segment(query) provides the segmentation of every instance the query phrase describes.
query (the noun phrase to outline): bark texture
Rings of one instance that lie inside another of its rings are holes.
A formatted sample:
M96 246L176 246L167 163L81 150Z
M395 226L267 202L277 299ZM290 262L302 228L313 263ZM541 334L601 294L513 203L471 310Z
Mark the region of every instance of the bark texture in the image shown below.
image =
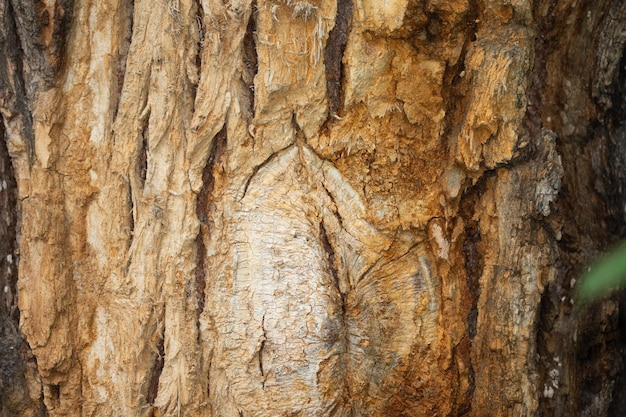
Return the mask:
M0 108L2 112L0 254L0 330L5 336L0 346L7 359L0 366L0 415L99 416L456 416L617 415L626 402L625 298L616 296L575 311L572 305L575 278L592 258L625 235L626 125L626 6L620 0L578 1L254 0L0 1Z

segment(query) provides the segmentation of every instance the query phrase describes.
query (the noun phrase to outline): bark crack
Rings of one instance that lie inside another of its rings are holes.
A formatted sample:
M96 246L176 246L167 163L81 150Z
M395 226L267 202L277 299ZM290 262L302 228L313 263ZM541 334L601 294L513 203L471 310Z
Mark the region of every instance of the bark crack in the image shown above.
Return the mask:
M339 323L340 329L338 335L338 340L340 344L343 357L340 363L342 378L347 381L348 371L348 359L351 355L347 317L347 296L348 288L342 291L340 276L336 263L336 253L329 239L327 231L323 219L319 224L319 230L322 247L327 256L329 269L333 279L333 283L339 298L341 313L340 312ZM346 388L350 391L350 384L346 384ZM328 415L334 415L332 413Z
M345 296L341 288L339 277L336 265L336 255L334 250L328 238L328 236L323 219L319 225L320 235L322 243L323 248L327 255L329 266L330 271L334 281L334 284L338 292L341 297L342 303L342 312L345 313Z
M265 319L265 315L263 315L262 321L261 325L263 333L263 337L261 341L258 353L258 360L260 373L263 379L262 382L262 388L265 389L265 385L267 378L264 368L263 363L263 357L267 336L265 327L264 323Z
M255 93L254 80L258 71L258 59L256 47L256 23L255 16L257 8L256 0L252 1L252 12L249 18L245 34L243 38L243 65L241 77L243 81L248 87L249 95L250 113L254 119L254 113Z
M205 38L204 15L204 11L201 1L196 1L196 21L198 33L198 43L196 51L195 63L198 76L197 80L201 79L200 78L202 67L202 51L204 46ZM195 114L195 108L198 85L199 81L195 82L191 91L192 95L191 99L192 107L192 114Z
M333 213L337 219L341 228L345 230L345 228L343 224L343 218L339 212L338 207L339 207L334 197L324 184L324 182L322 182L322 186L330 199L334 206L333 210Z
M147 175L148 153L149 124L150 115L148 113L143 121L141 132L141 137L142 139L141 146L138 153L137 162L136 168L140 186L143 191Z
M199 228L196 240L196 266L194 271L196 296L198 309L197 310L197 326L200 328L199 318L205 307L205 297L206 281L205 258L206 254L205 237L208 236L210 223L210 207L212 203L211 199L215 185L214 170L216 162L220 159L227 142L226 123L213 139L213 145L202 174L202 187L199 192L196 199L196 213L199 223ZM201 332L197 332L199 338Z
M164 340L165 328L160 334L159 333L156 347L157 357L155 358L148 382L148 385L146 393L146 401L150 404L154 404L158 393L159 385L159 381L164 365L165 356L164 345Z
M269 155L267 159L260 164L254 167L252 174L248 178L245 183L243 192L242 197L238 200L241 201L244 199L246 195L251 182L261 169L269 164L281 153L293 146L293 142L278 151L274 152L270 155Z
M329 116L332 117L337 114L340 107L342 91L342 83L343 65L342 60L346 45L352 16L352 0L337 0L337 12L335 20L335 25L330 32L324 53L327 92L329 104Z

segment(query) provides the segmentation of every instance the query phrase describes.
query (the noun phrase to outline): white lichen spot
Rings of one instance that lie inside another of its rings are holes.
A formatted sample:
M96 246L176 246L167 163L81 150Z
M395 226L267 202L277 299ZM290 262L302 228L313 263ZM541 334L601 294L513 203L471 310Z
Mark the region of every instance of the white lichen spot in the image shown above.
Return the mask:
M552 122L552 120L550 116L549 115L546 119L546 120L548 123Z
M5 181L3 178L2 183L2 189L5 190L6 190L8 186L7 185L6 179Z
M559 370L555 368L549 371L550 382L552 386L555 390L559 388Z
M575 285L577 280L575 279L577 278L572 278L570 281L570 287L573 288L574 288Z
M6 284L3 289L3 290L5 294L9 292L9 288Z
M448 259L449 254L450 244L448 240L444 237L442 228L439 224L435 223L432 227L433 236L436 242L440 249L439 248L438 256L443 259Z
M8 264L12 264L13 260L12 254L8 254L6 258Z
M543 394L545 398L553 398L554 394L554 389L546 384L544 384L544 389Z

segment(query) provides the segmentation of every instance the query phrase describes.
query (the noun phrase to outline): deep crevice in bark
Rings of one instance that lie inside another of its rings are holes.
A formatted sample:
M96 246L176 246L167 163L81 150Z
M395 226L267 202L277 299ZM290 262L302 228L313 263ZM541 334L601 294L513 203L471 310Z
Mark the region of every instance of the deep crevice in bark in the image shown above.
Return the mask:
M339 205L338 205L333 196L323 183L322 182L322 186L330 199L334 206L333 213L337 219L339 223L340 227L345 229L343 225L343 219L341 215L338 210Z
M202 178L203 184L197 197L196 202L196 214L200 223L198 234L196 238L196 265L194 274L195 278L196 297L198 305L198 320L205 307L205 299L206 277L205 263L206 249L204 241L209 232L210 222L210 213L211 197L215 186L214 170L215 164L220 158L227 142L226 127L226 123L215 138L206 164L203 171Z
M462 251L465 261L465 270L466 284L469 291L470 305L470 309L466 317L467 335L471 343L474 339L477 333L477 328L478 310L477 306L481 291L480 284L480 278L483 272L485 260L484 261L485 242L482 241L482 234L480 228L479 219L474 219L474 214L479 206L481 198L487 186L487 178L491 175L483 175L480 179L477 184L467 190L461 201L459 212L465 223L465 238L463 242ZM476 387L474 363L470 360L468 372L467 406L469 407L468 414L471 414L472 400Z
M204 14L204 10L202 6L202 1L196 1L196 22L197 28L199 35L195 61L196 69L198 73L198 80L200 79L202 68L202 51L204 47L205 39ZM198 89L198 85L197 83L192 86L191 92L191 99L192 107L191 111L193 115L195 111L196 98Z
M32 116L28 107L27 100L27 91L24 79L23 63L26 58L22 46L22 41L18 30L15 11L11 3L6 0L6 7L4 16L2 16L2 26L0 29L0 44L4 45L4 52L0 58L0 91L5 98L6 110L12 114L11 117L20 117L23 124L23 130L21 133L25 145L28 161L31 167L35 157L34 150L34 136ZM14 75L13 79L9 81L8 77L12 72ZM11 96L13 96L13 102L11 102Z
M142 189L144 188L147 175L148 161L148 149L149 127L149 123L150 115L148 114L144 119L141 131L141 137L142 139L141 146L138 153L138 158L136 166L137 172L138 177L140 181L140 185Z
M162 332L159 336L156 347L158 354L154 361L150 374L146 394L146 400L148 404L153 404L158 394L159 384L159 380L164 366L165 356L164 345L164 341L165 327Z
M130 0L123 6L126 6L126 15L122 19L122 26L121 30L122 34L122 41L120 42L119 55L117 62L118 66L117 75L117 87L116 94L117 100L115 101L111 120L116 120L119 108L126 72L127 60L133 33L134 15L134 0Z
M17 186L11 161L6 147L4 126L0 124L0 159L0 292L0 310L4 311L5 307L9 308L6 312L7 318L11 319L15 325L19 325L19 310L17 304L18 252L18 224L19 218L18 207Z
M319 233L321 242L321 246L326 255L330 272L333 280L333 284L337 293L340 302L341 314L339 318L339 322L340 328L337 334L342 350L343 356L341 359L341 371L346 382L345 387L350 391L350 385L347 381L347 370L350 353L350 348L349 333L347 319L347 294L342 291L340 281L339 272L336 263L336 253L328 237L328 233L322 219L319 224ZM337 409L340 401L337 401L333 409ZM334 415L331 409L330 416Z
M6 145L6 133L4 129L4 124L0 122L0 415L18 415L25 408L31 409L35 408L36 404L29 404L28 387L26 377L28 363L34 361L30 347L20 334L19 329L19 309L17 303L18 255L18 241L19 219L17 189L13 168ZM39 409L42 414L45 409L42 403Z
M205 305L206 272L205 269L205 260L206 248L204 242L204 237L208 232L208 228L205 224L200 224L198 234L196 238L196 266L194 271L195 285L195 294L197 302L197 320L199 320L200 316L204 309ZM199 323L197 323L198 329L199 327ZM198 333L198 337L200 337L200 333Z
M342 92L342 87L343 65L342 61L346 46L351 22L353 5L351 0L337 0L337 11L334 28L330 31L324 53L324 57L327 93L329 102L328 104L329 116L336 115L340 108Z
M57 401L59 401L61 396L60 385L58 384L52 384L50 385L49 386L50 396L52 400Z
M477 308L477 303L481 293L480 282L480 278L484 270L483 246L482 237L478 220L473 219L474 213L486 186L486 175L475 186L468 190L461 203L460 213L465 220L465 230L466 236L463 245L463 254L465 258L465 268L467 288L469 289L471 297L471 308L467 318L468 335L471 341L476 334L477 317L478 313Z
M245 34L243 40L243 59L242 78L244 82L248 87L250 110L252 117L254 117L255 89L254 84L254 80L258 71L258 58L256 48L256 22L255 18L256 12L256 0L252 1L252 12L249 18Z

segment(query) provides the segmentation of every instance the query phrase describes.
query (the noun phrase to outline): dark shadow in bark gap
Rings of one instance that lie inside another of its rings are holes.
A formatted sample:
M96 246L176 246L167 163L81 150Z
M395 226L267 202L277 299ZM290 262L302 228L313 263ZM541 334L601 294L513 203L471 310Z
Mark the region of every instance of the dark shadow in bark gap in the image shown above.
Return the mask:
M138 159L136 167L138 176L140 180L140 185L142 189L144 188L147 175L148 153L149 124L150 115L148 114L143 122L141 133L142 140L141 147L138 154Z
M214 139L212 148L208 159L203 171L202 178L203 185L196 199L196 214L200 223L199 230L196 240L196 265L194 274L195 278L196 297L198 305L198 320L205 307L205 298L206 278L205 263L206 249L204 241L209 232L211 198L214 188L215 179L214 176L214 168L216 164L220 159L227 142L226 126L225 124ZM200 337L200 331L197 336Z
M0 56L0 96L4 96L4 110L9 112L10 116L5 115L5 117L20 117L24 127L21 133L24 141L29 165L32 166L35 157L34 150L34 136L32 116L27 104L28 100L24 78L23 63L26 60L18 30L15 12L11 3L7 1L4 13L0 17L0 45L4 46L3 52ZM13 72L13 79L8 78Z
M343 66L342 60L346 45L351 22L353 5L351 0L337 0L337 11L334 29L330 31L324 54L324 59L326 75L326 84L329 103L329 114L331 118L338 113L341 103Z
M481 293L480 280L484 267L484 259L483 254L484 250L480 228L479 221L473 219L474 214L486 187L487 174L481 178L477 184L466 192L461 203L460 211L465 223L465 239L463 245L463 252L465 259L465 268L467 288L469 289L470 293L472 307L467 317L467 325L469 338L473 339L476 334L477 318L478 314L477 307L477 303Z
M157 346L158 355L155 360L151 371L149 379L149 384L146 393L146 400L149 404L153 404L157 396L158 392L160 375L161 375L164 365L165 354L164 347L164 337L160 336L157 342ZM165 334L165 329L163 329L163 334Z
M479 222L479 220L474 220L474 215L480 203L481 198L486 189L486 182L489 177L493 175L493 172L486 172L478 182L477 184L465 191L460 204L460 215L464 219L465 227L465 238L462 249L465 260L465 266L466 282L471 303L471 307L466 318L467 331L470 342L473 340L477 332L477 323L478 313L477 304L481 292L480 283L480 278L484 269L484 260L485 244L482 239ZM470 362L468 366L468 381L469 385L465 399L469 409L466 413L471 414L471 404L475 389L475 375L474 364Z
M196 54L195 65L199 75L201 74L202 68L202 50L204 45L205 37L204 16L204 12L201 1L196 1L196 21L197 29L199 34L198 41L198 46ZM198 88L197 84L192 87L191 95L192 97L192 115L195 111L195 101L197 93Z
M256 1L253 1L252 6L252 11L247 26L246 32L243 39L243 69L242 78L244 82L248 87L250 110L252 117L254 117L255 89L254 84L254 80L258 70L258 58L256 48L256 22L255 17L257 10Z
M122 16L121 21L120 35L122 39L119 48L119 55L117 59L118 70L116 75L117 79L117 86L116 90L117 100L115 101L112 120L116 119L121 99L121 94L124 84L127 60L131 42L132 40L134 16L134 0L131 0L121 6L125 8L125 15Z
M5 310L6 316L12 320L17 329L19 325L19 310L17 305L18 253L18 241L17 235L19 218L18 207L17 184L14 176L12 163L4 140L0 144L0 292L0 309ZM4 139L5 135L4 127L0 122L0 137Z
M141 137L141 145L137 153L137 162L135 166L136 177L139 181L139 186L143 191L147 175L148 144L149 130L149 121L150 115L149 111L142 122ZM134 232L135 222L134 208L131 207L130 226L131 235ZM129 184L128 190L129 194L132 193L131 187ZM131 259L129 256L128 265L130 265ZM131 206L134 202L131 200Z
M59 401L60 397L60 385L56 384L51 384L53 385L49 385L49 388L50 396L53 400L58 401Z

